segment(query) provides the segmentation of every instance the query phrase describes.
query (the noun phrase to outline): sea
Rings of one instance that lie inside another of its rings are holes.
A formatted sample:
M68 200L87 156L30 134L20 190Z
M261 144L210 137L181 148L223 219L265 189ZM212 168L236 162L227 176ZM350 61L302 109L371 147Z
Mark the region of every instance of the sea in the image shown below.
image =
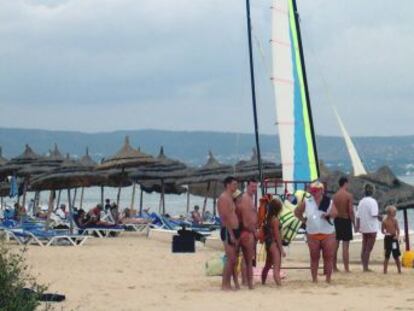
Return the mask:
M176 216L187 214L187 193L179 195L170 194L165 196L166 213ZM101 190L98 186L84 189L84 197L82 207L86 211L96 206L101 201ZM155 192L149 193L143 193L143 208L147 209L151 212L160 212L160 194ZM133 186L122 188L120 199L120 209L131 208ZM104 198L107 198L116 203L118 188L105 187L104 192ZM204 198L199 196L190 195L190 210L196 205L203 206L204 202ZM47 210L49 192L45 191L40 193L40 206ZM410 229L414 230L414 209L409 209L408 213ZM399 176L399 179L414 186L414 176ZM61 195L60 203L64 204L68 204L68 195L66 190L62 190ZM139 209L140 190L137 186L134 209ZM207 211L213 212L213 200L208 198L206 206ZM3 203L7 206L13 206L16 201L15 199L6 198ZM75 207L79 207L80 201L80 189L78 189L75 201ZM27 203L34 198L34 193L28 192L26 201ZM398 211L398 218L402 228L402 212ZM72 189L71 194L72 201L73 199L74 191Z

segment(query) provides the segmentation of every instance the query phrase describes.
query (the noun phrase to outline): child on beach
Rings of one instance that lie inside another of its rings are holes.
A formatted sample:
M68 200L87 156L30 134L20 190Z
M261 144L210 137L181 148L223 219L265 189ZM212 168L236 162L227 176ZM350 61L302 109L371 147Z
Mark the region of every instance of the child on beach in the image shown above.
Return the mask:
M400 231L398 221L396 217L397 210L395 206L387 206L386 211L387 216L382 223L381 231L385 235L384 240L385 257L384 264L384 274L386 274L391 253L392 253L394 259L398 269L398 273L401 273L401 266L400 257L401 255L399 245L399 241Z
M280 200L274 199L269 203L267 213L264 225L264 240L266 248L266 262L264 267L262 271L262 284L266 284L267 275L273 264L273 274L276 285L280 286L281 284L280 272L281 264L281 258L285 257L285 253L283 249L281 238L279 216L283 206Z

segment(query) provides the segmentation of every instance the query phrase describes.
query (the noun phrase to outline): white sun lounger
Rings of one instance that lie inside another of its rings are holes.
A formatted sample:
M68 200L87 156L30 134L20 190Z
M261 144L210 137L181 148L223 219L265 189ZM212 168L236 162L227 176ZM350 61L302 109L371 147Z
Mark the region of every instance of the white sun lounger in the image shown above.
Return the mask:
M50 233L45 231L45 234L37 234L28 230L20 229L7 229L5 231L9 239L13 239L20 245L32 245L30 244L38 245L42 247L56 245L62 245L62 241L67 241L66 245L75 246L82 246L90 236L78 235L55 232Z

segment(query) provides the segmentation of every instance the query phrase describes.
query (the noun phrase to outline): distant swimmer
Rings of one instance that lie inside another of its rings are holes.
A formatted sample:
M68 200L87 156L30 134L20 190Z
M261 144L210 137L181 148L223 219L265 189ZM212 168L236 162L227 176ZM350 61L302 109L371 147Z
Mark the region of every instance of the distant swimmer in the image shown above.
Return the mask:
M337 243L336 248L334 259L334 271L338 271L337 262L337 255L339 248L340 243L342 240L342 249L344 268L346 272L350 272L349 267L349 248L350 242L353 238L352 226L355 225L355 218L353 208L353 198L352 194L348 191L348 187L349 183L347 177L340 177L339 184L340 188L333 197L333 201L337 209L338 214L334 221L336 234L336 239Z
M240 236L239 220L238 219L235 211L236 207L233 198L233 193L237 190L238 184L237 180L233 177L230 176L224 179L224 185L225 189L218 199L218 211L221 222L221 228L220 235L223 242L227 260L224 268L222 280L222 290L231 290L231 278L235 270L237 261L237 253ZM238 288L238 284L234 284Z

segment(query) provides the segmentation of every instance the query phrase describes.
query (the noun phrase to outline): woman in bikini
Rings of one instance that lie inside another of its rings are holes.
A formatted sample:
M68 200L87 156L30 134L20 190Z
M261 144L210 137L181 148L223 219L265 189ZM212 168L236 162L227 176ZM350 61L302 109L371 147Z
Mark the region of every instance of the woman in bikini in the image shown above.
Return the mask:
M262 284L266 283L267 276L270 269L273 265L273 274L276 285L280 286L281 284L280 272L281 264L281 257L285 257L285 253L282 246L279 216L283 206L279 199L274 199L268 203L268 209L263 229L264 231L264 240L266 248L266 262L264 267L262 271Z
M302 222L306 224L307 236L307 243L309 248L310 254L312 281L316 283L321 251L322 253L324 264L324 272L326 276L326 282L330 284L333 267L334 253L336 249L335 228L332 219L336 217L337 211L331 199L324 195L324 185L319 182L315 182L310 185L309 190L311 196L302 202L295 210L295 214Z

